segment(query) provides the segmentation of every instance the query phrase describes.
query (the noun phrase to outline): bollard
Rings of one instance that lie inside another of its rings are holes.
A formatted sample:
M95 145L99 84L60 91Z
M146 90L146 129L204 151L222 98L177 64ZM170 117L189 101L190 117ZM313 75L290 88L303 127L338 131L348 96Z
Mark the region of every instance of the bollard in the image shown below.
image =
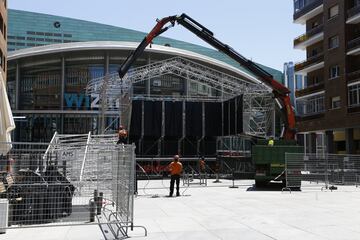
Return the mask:
M97 204L97 215L101 215L102 204L103 200L103 192L101 192L100 191L99 196L97 199L96 206Z
M94 222L95 220L95 218L96 204L92 199L90 202L90 222Z

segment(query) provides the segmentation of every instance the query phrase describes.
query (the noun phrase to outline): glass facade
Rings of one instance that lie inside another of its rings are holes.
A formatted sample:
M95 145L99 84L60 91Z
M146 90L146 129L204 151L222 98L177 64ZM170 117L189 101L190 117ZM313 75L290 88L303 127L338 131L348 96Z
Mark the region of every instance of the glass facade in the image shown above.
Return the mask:
M38 109L60 109L61 103L60 104L61 95L60 97L61 77L61 64L60 60L55 62L35 66L31 64L27 66L21 67L19 71L21 80L21 84L19 90L19 105L21 110Z
M112 50L101 52L94 50L89 50L85 52L64 52L52 54L44 59L44 55L34 56L9 62L9 69L8 92L14 115L23 117L17 121L17 127L15 133L15 141L49 142L55 131L61 134L84 134L90 131L95 134L101 132L101 113L99 96L95 94L87 94L85 90L89 81L96 78L102 78L106 72L112 73L117 72L119 64L114 63L125 57L125 53L117 52L118 56L112 56ZM182 77L170 74L166 74L136 83L133 89L133 94L140 96L214 96L220 96L220 93L203 84L189 81ZM105 113L104 123L107 128L107 132L115 132L120 124L119 113L109 108ZM152 53L147 56L148 61L141 59L135 63L134 67L144 66L147 62L153 62L152 57L157 61L167 59L173 56ZM185 90L188 83L190 91ZM19 92L15 91L18 85Z

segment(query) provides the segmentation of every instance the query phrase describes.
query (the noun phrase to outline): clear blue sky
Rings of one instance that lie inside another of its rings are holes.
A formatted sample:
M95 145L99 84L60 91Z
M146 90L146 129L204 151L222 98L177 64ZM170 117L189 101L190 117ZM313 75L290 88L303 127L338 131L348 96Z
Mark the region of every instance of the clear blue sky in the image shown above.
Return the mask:
M58 1L50 0L8 0L9 9L25 10L97 22L147 32L155 25L155 19L184 12L214 32L217 38L231 46L244 56L262 64L281 70L283 69L283 63L289 61L300 61L306 59L303 51L293 49L293 39L305 32L305 27L292 23L293 5L293 0L221 0L184 0L176 1L154 0L149 1L141 0L104 0L100 1L82 0L62 0ZM171 29L163 35L169 37L205 46L209 46L180 26Z

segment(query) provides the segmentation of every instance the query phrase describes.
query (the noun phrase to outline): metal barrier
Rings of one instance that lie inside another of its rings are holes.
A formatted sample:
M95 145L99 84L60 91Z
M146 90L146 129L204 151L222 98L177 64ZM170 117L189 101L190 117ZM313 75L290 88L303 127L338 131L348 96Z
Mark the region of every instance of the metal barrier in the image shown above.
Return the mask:
M323 189L328 189L330 185L351 185L358 186L360 183L360 155L323 154L300 154L286 153L285 160L286 188L296 188L314 186L314 182Z
M207 186L207 180L208 178L207 173L205 168L203 171L198 170L200 171L195 170L194 168L189 165L188 167L184 169L183 180L183 185L185 185L189 186L192 184L197 184ZM196 180L198 179L199 181Z
M99 224L105 236L104 225L112 229L115 238L121 235L127 236L129 227L132 231L134 218L133 214L134 204L134 196L135 146L111 143L93 143L89 141L84 145L71 141L67 143L53 143L50 149L46 144L34 143L11 143L13 147L6 156L0 156L0 183L3 187L0 193L0 198L9 199L9 209L8 228L17 228L30 227Z

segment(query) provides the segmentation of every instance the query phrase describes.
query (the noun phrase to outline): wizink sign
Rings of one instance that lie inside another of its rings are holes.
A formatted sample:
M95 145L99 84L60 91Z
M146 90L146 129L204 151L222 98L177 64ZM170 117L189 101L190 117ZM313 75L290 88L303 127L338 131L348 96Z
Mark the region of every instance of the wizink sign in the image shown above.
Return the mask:
M64 96L65 104L66 108L75 109L77 109L98 110L101 105L100 95L98 94L90 94L90 95L75 93L65 93ZM118 100L114 98L108 98L106 99L107 103L107 108L119 108L120 105Z

